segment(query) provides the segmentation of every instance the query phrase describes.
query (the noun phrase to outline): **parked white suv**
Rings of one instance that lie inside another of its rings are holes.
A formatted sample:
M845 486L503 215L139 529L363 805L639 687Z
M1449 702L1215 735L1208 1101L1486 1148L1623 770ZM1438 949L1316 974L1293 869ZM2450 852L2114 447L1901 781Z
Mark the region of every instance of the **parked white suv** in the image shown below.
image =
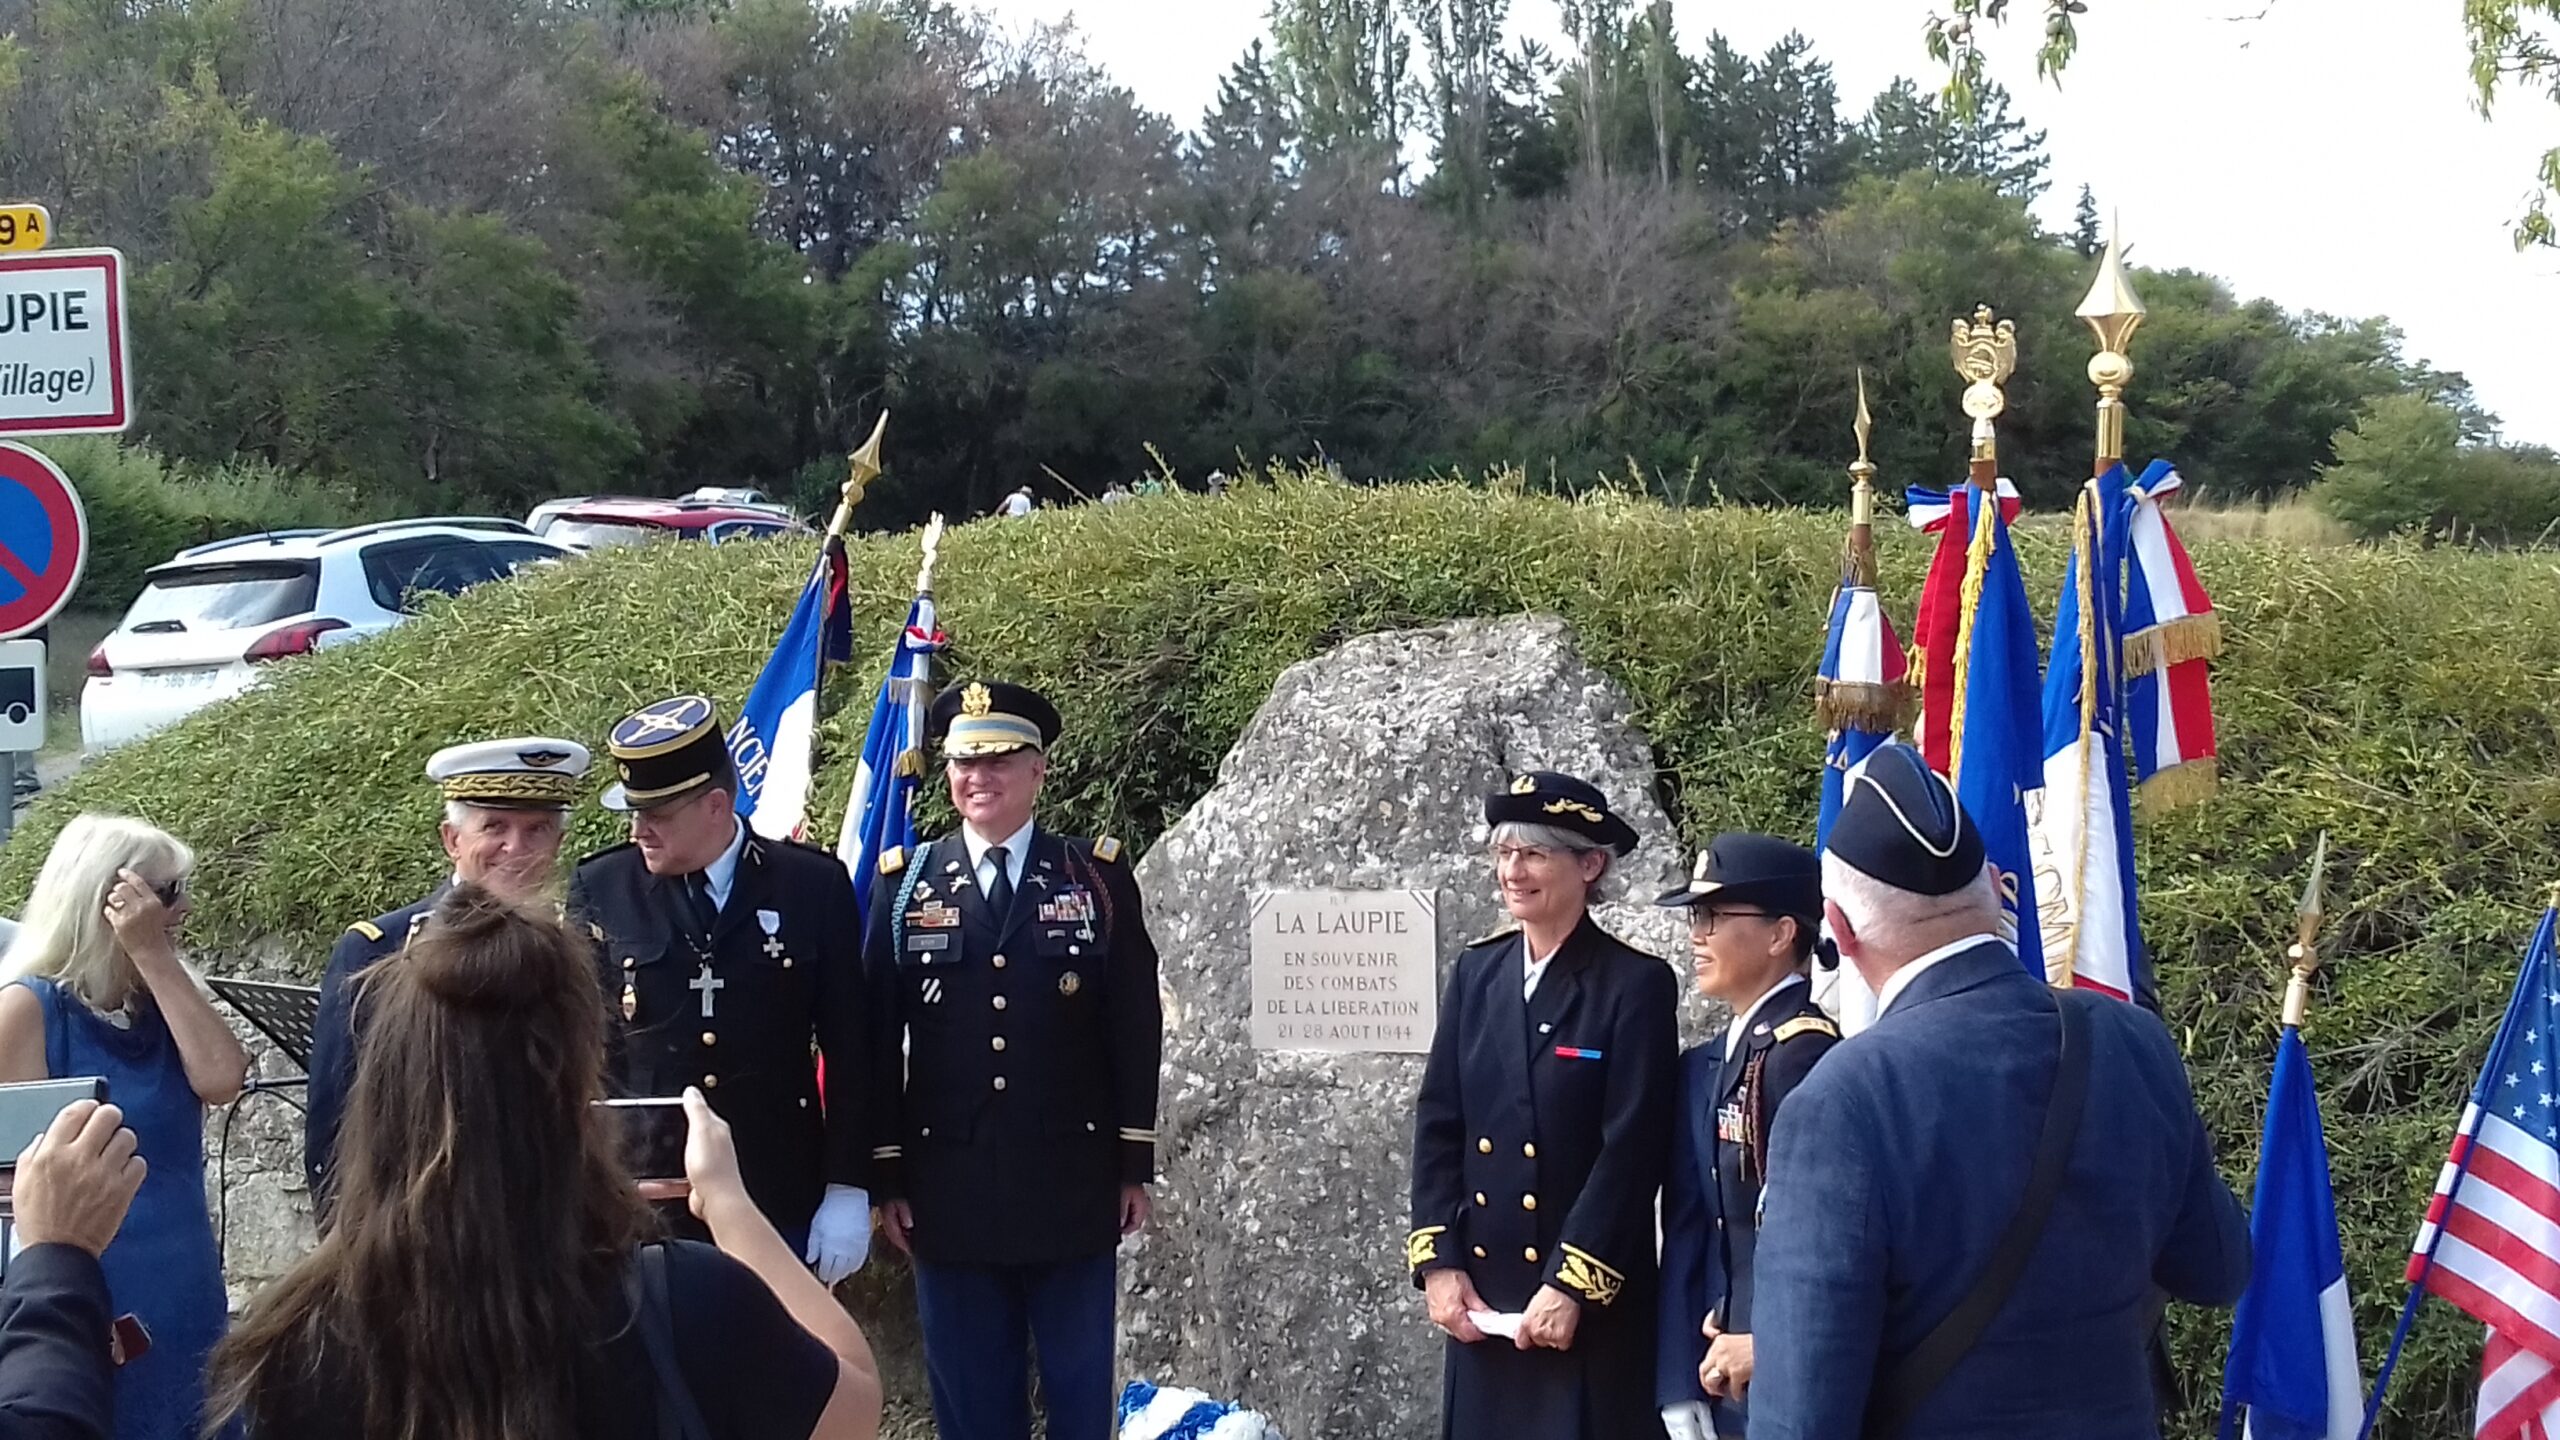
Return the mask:
M94 753L144 737L257 682L267 662L337 646L391 628L407 618L422 593L452 594L532 565L572 558L577 551L534 535L512 519L455 518L388 522L345 529L269 532L195 547L148 571L144 587L116 628L89 656L79 711L83 747Z

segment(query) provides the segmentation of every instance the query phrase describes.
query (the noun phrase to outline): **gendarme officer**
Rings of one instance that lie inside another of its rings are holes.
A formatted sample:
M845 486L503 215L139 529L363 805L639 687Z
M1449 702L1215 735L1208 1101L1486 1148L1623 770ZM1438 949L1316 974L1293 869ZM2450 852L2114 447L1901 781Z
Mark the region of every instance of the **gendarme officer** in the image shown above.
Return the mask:
M1816 1006L1806 980L1823 902L1815 853L1773 836L1727 832L1700 855L1690 883L1661 897L1660 905L1687 909L1697 987L1733 1016L1723 1036L1684 1054L1663 1208L1663 1279L1655 1394L1673 1440L1745 1435L1745 1397L1755 1368L1752 1327L1753 1261L1770 1140L1783 1100L1840 1038L1835 1024Z
M1465 949L1447 981L1416 1108L1411 1230L1405 1257L1433 1321L1446 1333L1442 1436L1456 1440L1662 1440L1652 1383L1656 1319L1655 1207L1669 1144L1677 1058L1676 983L1670 967L1603 932L1587 909L1614 859L1635 849L1638 837L1594 786L1566 774L1524 774L1486 801L1496 882L1516 928Z
M630 815L631 841L585 859L571 879L571 910L599 934L601 978L611 1015L619 1018L611 1080L617 1094L670 1097L696 1085L732 1129L744 1187L778 1230L831 1286L859 1267L868 1251L870 1228L863 1092L870 1077L855 895L843 865L822 851L756 837L735 812L737 778L713 703L702 696L680 696L645 707L616 726L607 745L619 777L601 803ZM814 1055L821 1050L827 1060L822 1098Z
M571 741L541 736L447 746L430 757L425 772L443 796L445 808L440 835L452 876L414 904L350 926L334 946L324 972L314 1029L306 1124L306 1171L319 1220L326 1222L332 1162L347 1099L355 1078L360 1031L356 1004L359 975L405 946L452 882L471 882L516 902L536 900L555 886L565 821L591 761L587 748Z
M1161 1035L1157 958L1119 842L1054 835L1033 819L1060 720L1051 704L1022 686L976 681L943 691L929 711L929 732L939 738L961 833L881 857L865 943L876 1026L875 1168L887 1234L912 1254L935 1417L942 1440L1027 1440L1030 1425L1026 1344L1035 1344L1050 1440L1103 1440L1112 1430L1116 1245L1149 1217Z

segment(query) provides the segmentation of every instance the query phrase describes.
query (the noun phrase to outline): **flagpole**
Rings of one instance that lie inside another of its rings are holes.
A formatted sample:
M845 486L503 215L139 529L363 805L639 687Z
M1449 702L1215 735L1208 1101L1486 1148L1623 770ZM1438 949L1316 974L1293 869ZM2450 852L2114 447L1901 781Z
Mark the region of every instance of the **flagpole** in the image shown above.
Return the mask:
M1848 583L1855 586L1874 587L1877 575L1873 534L1874 493L1873 482L1879 472L1869 453L1872 424L1861 366L1857 374L1857 408L1854 426L1858 450L1857 459L1847 467L1852 482L1851 517L1848 541Z
M825 532L828 539L839 539L847 533L854 507L862 500L869 483L882 473L881 448L889 415L885 408L877 418L874 429L866 442L848 457L848 475L840 490L840 500Z
M2425 1294L2425 1284L2431 1273L2446 1229L2440 1224L2434 1226L2426 1248L2413 1264L2409 1291L2385 1359L2376 1375L2357 1440L2369 1440L2389 1384ZM2487 1068L2503 1050L2525 1000L2520 973L2518 985L2485 1058L2482 1082L2487 1080ZM2547 886L2545 912L2524 962L2528 967L2544 941L2541 931L2553 927L2555 913L2560 911L2560 881ZM2463 1142L2450 1180L2443 1185L2443 1196L2448 1206L2467 1175L2475 1144ZM2478 1106L2483 1084L2476 1082L2466 1108ZM2461 1135L2458 1124L2457 1140L2476 1142L2476 1135Z
M2147 310L2132 289L2126 277L2117 240L2111 236L2092 287L2075 313L2094 332L2100 347L2086 370L2098 392L2094 475L2103 475L2123 458L2126 410L2122 398L2135 372L2128 351L2133 334L2147 316Z

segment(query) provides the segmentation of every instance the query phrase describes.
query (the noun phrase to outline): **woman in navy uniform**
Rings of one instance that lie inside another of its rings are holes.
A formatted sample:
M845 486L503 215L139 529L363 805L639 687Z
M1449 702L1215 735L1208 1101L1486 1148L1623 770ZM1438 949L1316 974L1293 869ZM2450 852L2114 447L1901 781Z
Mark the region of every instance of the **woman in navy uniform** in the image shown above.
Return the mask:
M1728 832L1700 855L1691 883L1660 898L1662 906L1688 909L1698 989L1733 1015L1720 1042L1694 1047L1683 1056L1663 1212L1663 1276L1656 1386L1665 1424L1674 1440L1745 1435L1745 1395L1755 1367L1751 1319L1754 1251L1771 1133L1783 1100L1840 1038L1837 1028L1815 1003L1806 980L1822 906L1819 866L1815 853L1776 837Z
M1597 884L1638 839L1597 788L1571 776L1538 771L1486 799L1497 883L1516 928L1466 948L1455 960L1418 1099L1408 1267L1427 1296L1429 1318L1447 1334L1443 1403L1445 1440L1661 1440L1652 1380L1656 1319L1655 1206L1669 1144L1677 1059L1676 982L1670 967L1603 932L1587 912Z

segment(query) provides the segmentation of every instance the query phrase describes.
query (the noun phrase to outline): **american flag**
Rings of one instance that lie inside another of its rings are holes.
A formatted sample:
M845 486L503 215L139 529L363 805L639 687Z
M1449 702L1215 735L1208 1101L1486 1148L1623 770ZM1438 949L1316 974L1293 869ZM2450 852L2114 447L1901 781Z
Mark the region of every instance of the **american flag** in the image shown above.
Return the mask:
M2554 961L2555 914L2547 910L2524 959L2517 988L2461 1124L2414 1247L2407 1278L2489 1326L2474 1434L2482 1440L2553 1440L2560 1435L2560 972Z

